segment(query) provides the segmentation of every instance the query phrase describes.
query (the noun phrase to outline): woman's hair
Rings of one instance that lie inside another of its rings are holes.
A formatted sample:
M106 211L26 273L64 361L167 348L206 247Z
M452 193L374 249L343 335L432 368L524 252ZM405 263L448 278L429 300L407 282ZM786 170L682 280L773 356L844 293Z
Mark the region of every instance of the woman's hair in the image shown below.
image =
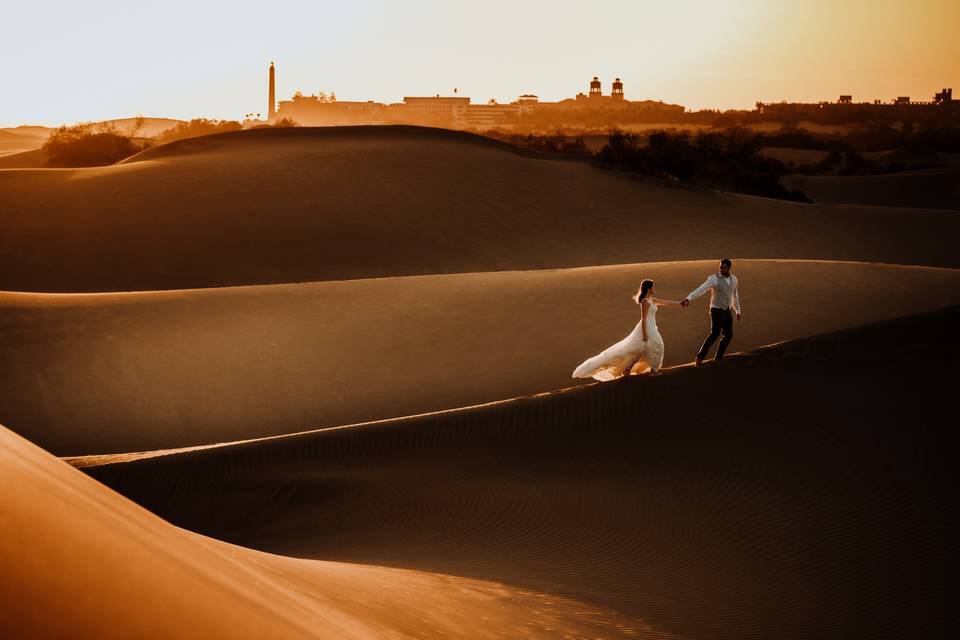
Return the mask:
M654 286L654 281L647 279L642 281L641 286L637 293L633 298L636 303L639 305L646 296L651 288Z

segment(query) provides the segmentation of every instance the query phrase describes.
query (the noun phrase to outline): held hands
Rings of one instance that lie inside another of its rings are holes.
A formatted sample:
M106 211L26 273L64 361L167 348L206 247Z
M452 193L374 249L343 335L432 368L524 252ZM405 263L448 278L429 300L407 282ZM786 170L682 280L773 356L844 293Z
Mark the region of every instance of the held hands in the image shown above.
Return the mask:
M687 307L691 304L690 303L689 299L684 299L680 302L680 306L683 307Z

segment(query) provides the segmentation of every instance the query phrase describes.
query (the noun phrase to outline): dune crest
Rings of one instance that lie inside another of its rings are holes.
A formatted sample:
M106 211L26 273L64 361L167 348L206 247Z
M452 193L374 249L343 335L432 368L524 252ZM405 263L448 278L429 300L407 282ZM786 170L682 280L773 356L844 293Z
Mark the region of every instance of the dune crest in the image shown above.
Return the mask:
M638 307L629 299L642 277L655 279L660 297L680 299L717 268L713 260L686 263L640 264L565 270L431 276L185 291L74 295L0 293L0 404L3 423L59 456L168 448L260 437L472 405L570 386L571 369L580 361L626 335L638 321ZM736 260L735 268L744 286L745 320L737 325L732 349L740 351L775 342L960 303L960 270L848 263ZM708 327L706 298L689 309L665 308L660 315L669 366L691 361Z
M723 365L672 370L660 377L603 383L469 410L127 460L94 459L84 471L179 525L243 545L289 555L444 572L556 593L633 616L680 637L729 639L942 637L952 615L943 594L948 578L955 473L952 424L943 420L953 403L950 390L959 348L952 338L960 318L960 306L793 341L733 356Z
M0 427L0 509L4 531L0 544L0 638L152 637L175 638L339 638L348 639L444 637L499 638L562 638L566 637L667 638L641 622L566 598L518 589L496 583L416 571L286 558L241 548L178 529L79 473L27 441Z
M782 180L789 189L799 188L816 202L822 203L894 207L945 209L960 211L960 169L952 167L942 169L910 171L900 173L858 176L814 176L792 175Z
M464 133L414 127L332 127L241 131L179 141L143 152L126 163L93 170L0 170L0 196L5 210L0 219L0 290L63 292L131 291L583 266L702 259L721 249L728 255L813 259L840 259L960 267L951 239L960 234L960 218L949 211L810 205L669 186L602 169L587 163L529 157L504 144Z

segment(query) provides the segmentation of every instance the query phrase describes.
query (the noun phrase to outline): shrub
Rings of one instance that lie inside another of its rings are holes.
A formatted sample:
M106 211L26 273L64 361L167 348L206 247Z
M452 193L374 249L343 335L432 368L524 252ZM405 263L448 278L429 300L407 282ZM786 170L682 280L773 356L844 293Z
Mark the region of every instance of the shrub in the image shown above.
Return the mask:
M288 128L299 127L302 125L290 118L282 118L268 124L258 125L253 127L254 129L273 128Z
M507 138L510 143L523 149L539 152L575 155L590 157L582 137L569 135L559 131L555 134L544 135L529 134L525 136L521 135L513 135Z
M605 165L637 173L690 184L696 184L743 193L790 200L809 201L801 192L788 190L780 184L780 178L789 172L787 166L778 160L759 155L760 137L744 128L733 128L722 132L700 132L694 138L685 132L654 131L647 134L645 143L641 136L615 131L611 133L606 144L595 156L598 161Z
M237 121L211 120L203 118L192 119L188 122L180 122L173 127L163 132L158 138L158 142L165 143L187 138L197 137L216 133L242 130L241 124Z
M47 165L55 167L80 167L109 165L130 156L144 148L133 141L133 136L139 127L135 127L129 135L119 133L111 123L84 123L73 126L62 126L53 132L41 148L41 152L47 159Z
M883 172L883 169L876 163L864 157L859 152L851 151L844 154L843 164L838 168L837 173L844 176L857 175L874 174Z

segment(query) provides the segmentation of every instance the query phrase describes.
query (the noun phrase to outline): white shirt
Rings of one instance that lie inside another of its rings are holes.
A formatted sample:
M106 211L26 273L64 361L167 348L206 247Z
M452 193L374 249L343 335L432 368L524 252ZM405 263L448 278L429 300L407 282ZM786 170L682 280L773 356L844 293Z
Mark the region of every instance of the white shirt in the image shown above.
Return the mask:
M707 290L711 291L710 308L728 309L732 308L737 314L741 313L737 276L731 274L727 277L723 277L718 272L708 277L706 281L688 295L687 299L691 301L704 294Z

